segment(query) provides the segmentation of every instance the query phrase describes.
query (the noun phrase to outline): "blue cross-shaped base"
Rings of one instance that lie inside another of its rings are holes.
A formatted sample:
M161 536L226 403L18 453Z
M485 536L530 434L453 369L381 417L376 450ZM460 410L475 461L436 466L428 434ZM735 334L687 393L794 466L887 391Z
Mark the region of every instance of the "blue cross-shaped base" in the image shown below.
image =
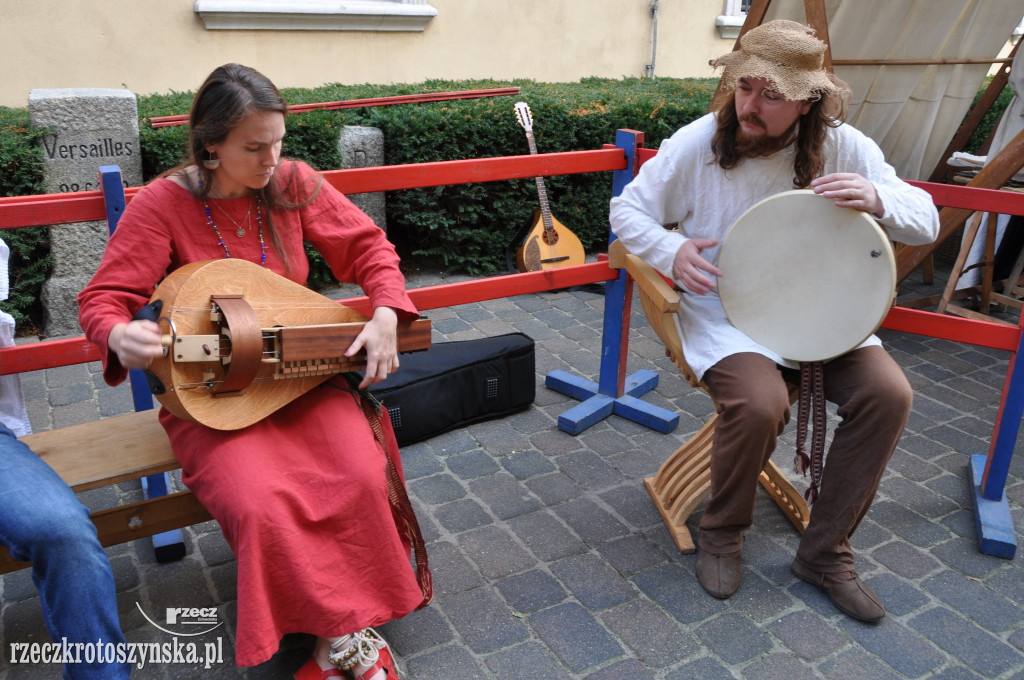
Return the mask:
M546 375L545 386L583 402L559 415L558 426L562 431L575 435L613 414L626 418L662 433L672 432L680 422L678 414L643 401L638 398L656 387L658 383L658 375L653 371L642 369L626 378L623 395L617 398L600 393L598 384L560 370L554 370Z

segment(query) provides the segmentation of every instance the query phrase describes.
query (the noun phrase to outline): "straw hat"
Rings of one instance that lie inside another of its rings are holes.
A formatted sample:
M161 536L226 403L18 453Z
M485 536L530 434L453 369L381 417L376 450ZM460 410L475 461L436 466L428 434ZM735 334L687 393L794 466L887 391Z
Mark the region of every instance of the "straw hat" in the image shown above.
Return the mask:
M826 94L841 93L846 89L823 67L826 44L815 36L812 29L799 23L787 20L775 20L751 29L740 38L740 48L711 62L712 67L723 69L721 80L724 88L733 89L740 77L763 78L773 81L775 90L788 100L800 100L817 99Z

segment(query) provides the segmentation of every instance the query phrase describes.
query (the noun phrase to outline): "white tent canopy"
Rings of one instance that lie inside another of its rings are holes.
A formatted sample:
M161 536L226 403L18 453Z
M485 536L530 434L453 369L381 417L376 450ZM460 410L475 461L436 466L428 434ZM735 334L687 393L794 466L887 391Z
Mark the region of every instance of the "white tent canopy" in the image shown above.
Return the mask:
M876 141L900 176L906 179L928 179L961 124L993 63L1024 15L1024 7L1020 0L823 0L835 74L849 84L853 93L848 121ZM803 0L772 0L763 21L782 18L807 23ZM846 64L851 60L890 61L927 61L946 60L982 62L974 64Z

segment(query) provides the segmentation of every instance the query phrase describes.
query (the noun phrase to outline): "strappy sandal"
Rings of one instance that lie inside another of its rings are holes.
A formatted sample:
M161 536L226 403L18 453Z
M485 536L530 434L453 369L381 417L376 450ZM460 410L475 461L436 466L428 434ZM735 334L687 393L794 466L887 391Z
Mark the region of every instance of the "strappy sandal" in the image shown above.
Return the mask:
M334 643L329 654L329 661L341 670L351 672L356 666L370 666L367 670L357 676L353 674L354 680L367 680L380 670L384 669L389 680L399 680L394 661L387 643L374 629L369 627L357 632L343 637Z

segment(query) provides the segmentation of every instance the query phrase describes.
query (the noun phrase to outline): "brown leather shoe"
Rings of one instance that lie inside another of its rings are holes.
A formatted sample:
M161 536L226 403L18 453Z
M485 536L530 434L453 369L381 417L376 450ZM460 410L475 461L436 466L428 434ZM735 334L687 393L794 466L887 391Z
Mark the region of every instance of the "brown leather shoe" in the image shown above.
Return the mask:
M885 617L885 609L871 589L867 586L853 570L837 573L823 573L812 570L795 559L791 566L792 573L802 580L817 586L825 592L836 607L850 617L866 622L875 623Z
M701 584L708 593L719 599L726 599L736 592L740 584L741 578L741 551L737 551L724 555L717 555L701 550L698 554L696 566L696 574Z

